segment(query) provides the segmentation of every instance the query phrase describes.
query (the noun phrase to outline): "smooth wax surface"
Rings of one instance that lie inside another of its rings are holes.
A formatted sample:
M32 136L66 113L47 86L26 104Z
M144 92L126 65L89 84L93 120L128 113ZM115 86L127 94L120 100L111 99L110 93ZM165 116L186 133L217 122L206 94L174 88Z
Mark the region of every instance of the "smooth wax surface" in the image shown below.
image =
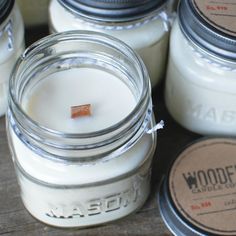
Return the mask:
M86 133L101 130L111 126L117 123L123 119L132 111L136 104L136 101L130 89L120 79L109 73L95 68L76 68L55 73L40 81L30 92L25 98L23 102L23 107L27 114L34 120L44 126L51 129L68 133ZM91 104L92 108L92 116L74 118L73 120L70 116L70 110L71 106L82 105L85 104Z

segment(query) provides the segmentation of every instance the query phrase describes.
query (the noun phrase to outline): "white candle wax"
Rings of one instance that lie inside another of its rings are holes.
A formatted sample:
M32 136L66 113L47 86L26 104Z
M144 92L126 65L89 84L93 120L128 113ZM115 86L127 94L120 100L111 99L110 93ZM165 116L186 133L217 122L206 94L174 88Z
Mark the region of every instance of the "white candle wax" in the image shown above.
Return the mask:
M42 125L48 128L68 133L87 133L104 129L117 123L127 116L132 110L135 107L136 103L134 96L131 91L120 79L109 73L95 68L78 68L55 73L51 75L36 85L25 99L23 106L29 116L34 120L38 122ZM92 116L80 117L73 119L70 116L70 106L89 104L91 104Z

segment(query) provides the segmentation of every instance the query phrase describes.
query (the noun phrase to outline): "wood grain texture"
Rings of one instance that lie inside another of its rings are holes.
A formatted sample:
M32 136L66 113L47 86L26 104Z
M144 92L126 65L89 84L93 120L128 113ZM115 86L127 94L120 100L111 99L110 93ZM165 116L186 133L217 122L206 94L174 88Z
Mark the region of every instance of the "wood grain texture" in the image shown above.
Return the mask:
M150 236L170 236L171 234L164 224L160 216L156 199L158 191L158 187L161 179L166 172L170 164L174 159L177 153L186 145L190 142L199 137L198 135L188 132L175 123L173 119L169 115L164 105L163 98L163 85L153 91L154 111L158 122L162 118L165 122L165 129L158 132L158 137L157 148L153 162L152 183L152 187L150 197L143 207L138 212L123 219L103 226L84 229L60 229L48 226L38 221L29 214L24 207L20 197L20 191L17 182L7 142L5 124L5 118L0 118L0 235L13 236L73 236L77 235L84 236L108 236L112 235L123 236L145 235ZM43 27L32 30L26 30L26 40L28 45L37 39L47 34L47 28Z

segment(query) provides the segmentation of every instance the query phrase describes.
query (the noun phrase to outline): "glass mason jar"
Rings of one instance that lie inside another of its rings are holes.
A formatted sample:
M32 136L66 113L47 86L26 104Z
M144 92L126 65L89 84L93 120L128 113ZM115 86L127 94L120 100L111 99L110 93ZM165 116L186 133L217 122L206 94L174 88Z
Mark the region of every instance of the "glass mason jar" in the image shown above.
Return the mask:
M172 0L150 0L144 1L140 0L136 1L107 1L105 2L77 0L52 0L49 7L50 29L51 32L60 32L70 30L88 30L102 32L116 37L123 41L137 51L143 60L148 70L151 80L152 88L164 77L166 67L169 32L169 24Z
M37 42L27 49L16 65L10 83L9 109L7 115L7 133L21 191L21 196L25 206L31 214L42 222L59 227L80 227L96 225L112 221L125 216L139 209L144 203L148 196L150 189L150 175L152 159L156 145L156 136L152 108L150 84L145 66L136 54L130 48L120 41L107 35L85 31L72 31L49 36ZM79 117L75 120L64 118L64 101L76 99L82 94L87 98L96 98L91 117ZM134 106L124 114L123 118L111 124L107 122L125 110L132 96ZM129 96L125 97L123 103L119 103L124 95L118 97L118 103L113 102L116 92L119 88L129 92ZM98 112L103 108L99 97L105 97L102 101L105 105L112 101L113 107L107 112L102 109L102 115ZM116 81L115 87L105 87ZM102 122L97 122L105 112ZM31 104L31 109L25 104ZM81 130L77 131L82 123ZM92 84L90 78L94 79Z
M236 11L236 5L222 2L218 4L208 1L183 0L180 4L178 14L178 18L174 24L171 35L170 42L170 48L165 93L165 99L168 110L177 122L187 129L200 134L211 135L236 135L236 37L236 29L232 22L232 16Z
M8 84L10 75L14 65L17 59L24 50L24 28L22 18L17 5L14 0L0 0L0 59L0 101L0 116L4 115L6 111L7 106Z

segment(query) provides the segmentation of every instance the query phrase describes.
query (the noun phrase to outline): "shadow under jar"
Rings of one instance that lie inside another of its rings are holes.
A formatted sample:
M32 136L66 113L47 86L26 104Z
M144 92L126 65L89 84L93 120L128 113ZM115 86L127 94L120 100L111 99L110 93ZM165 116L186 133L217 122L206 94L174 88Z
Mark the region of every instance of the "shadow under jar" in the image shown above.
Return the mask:
M18 6L14 0L0 0L0 116L3 116L5 113L7 108L8 86L10 75L12 71L13 67L20 55L24 49L24 27L23 22Z
M126 43L136 51L137 51L142 58L148 70L150 76L152 87L158 84L164 76L166 68L167 54L169 34L169 18L171 11L172 1L168 0L153 0L123 1L119 0L101 1L67 0L52 0L49 7L50 29L51 32L60 32L70 30L88 30L100 32L108 34L118 38Z
M147 72L142 62L130 48L120 41L102 34L82 31L74 31L49 36L37 42L27 49L22 57L18 62L10 82L10 88L9 107L7 115L7 133L21 191L21 196L25 206L31 214L42 222L59 227L85 227L104 223L121 218L139 209L144 203L148 196L150 189L150 178L151 164L156 144L156 134L152 130L154 123L151 98L151 90ZM90 104L91 108L91 115L70 118L70 106Z
M209 135L236 135L236 36L236 29L235 24L232 24L232 16L236 14L236 5L227 1L223 1L216 3L210 1L182 0L179 5L178 18L173 27L170 40L170 49L165 92L165 99L167 107L170 113L178 123L189 130L200 134Z

